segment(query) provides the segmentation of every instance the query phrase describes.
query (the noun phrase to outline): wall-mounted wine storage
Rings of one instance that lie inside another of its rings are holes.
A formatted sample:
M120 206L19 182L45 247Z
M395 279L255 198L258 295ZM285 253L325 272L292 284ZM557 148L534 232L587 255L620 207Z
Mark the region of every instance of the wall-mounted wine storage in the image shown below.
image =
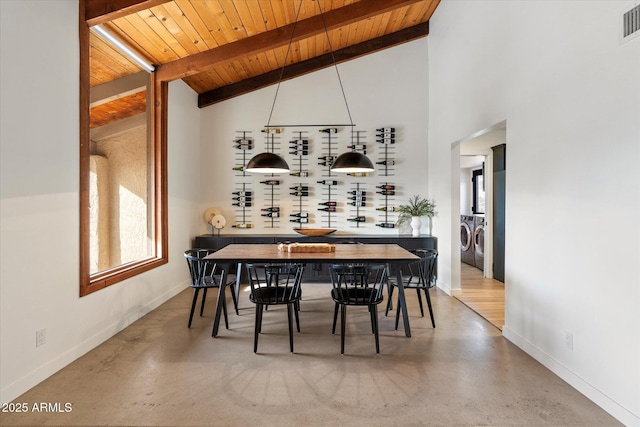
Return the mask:
M264 228L279 228L291 223L294 228L314 227L331 228L343 227L354 228L372 227L395 228L397 187L392 181L396 171L396 129L392 127L380 127L375 130L375 143L367 144L367 132L350 127L326 127L310 131L311 126L298 128L269 128L262 131L264 135L265 151L277 153L286 159L290 169L289 176L252 174L246 172L244 168L256 150L254 140L250 131L238 131L234 140L235 155L233 168L236 178L232 199L236 217L234 228L251 228L251 213L259 211ZM375 160L375 171L370 173L337 174L331 171L331 165L338 155L348 150L361 153ZM281 155L283 142L288 140L287 155ZM257 193L252 187L259 187Z

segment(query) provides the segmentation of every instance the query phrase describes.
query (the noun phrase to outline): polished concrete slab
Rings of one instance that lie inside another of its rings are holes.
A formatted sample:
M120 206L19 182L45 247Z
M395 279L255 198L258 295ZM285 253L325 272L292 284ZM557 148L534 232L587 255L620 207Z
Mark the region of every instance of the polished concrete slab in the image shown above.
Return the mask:
M219 337L210 337L216 294L209 294L204 317L195 317L191 330L186 327L192 291L186 290L14 401L29 405L52 402L61 411L0 414L0 425L229 426L376 426L380 425L591 426L620 425L616 420L501 336L500 331L454 298L439 291L433 293L436 327L432 328L428 317L421 318L415 294L408 293L413 338L406 338L402 329L394 331L394 316L385 317L380 306L380 355L376 355L367 309L349 309L345 355L340 355L340 335L331 335L333 304L328 296L330 285L304 284L300 333L294 336L295 353L289 353L286 313L282 307L266 311L257 355L253 353L254 308L243 291L239 317L230 309L230 330L221 325Z

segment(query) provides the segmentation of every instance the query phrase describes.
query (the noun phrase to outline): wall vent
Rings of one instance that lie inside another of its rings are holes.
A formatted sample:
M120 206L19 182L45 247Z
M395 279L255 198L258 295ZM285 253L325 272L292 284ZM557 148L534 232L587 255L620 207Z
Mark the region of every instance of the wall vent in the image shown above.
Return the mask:
M622 27L622 42L624 42L640 36L640 4L636 4L636 5L627 11L623 12Z

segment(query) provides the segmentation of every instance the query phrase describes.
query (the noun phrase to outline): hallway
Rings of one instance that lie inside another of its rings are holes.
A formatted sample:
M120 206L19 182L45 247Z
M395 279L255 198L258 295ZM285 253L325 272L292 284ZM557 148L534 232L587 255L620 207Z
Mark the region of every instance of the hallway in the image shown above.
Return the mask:
M482 270L461 262L461 285L462 291L453 295L463 303L499 329L502 330L504 323L505 291L503 282L492 279L484 279Z

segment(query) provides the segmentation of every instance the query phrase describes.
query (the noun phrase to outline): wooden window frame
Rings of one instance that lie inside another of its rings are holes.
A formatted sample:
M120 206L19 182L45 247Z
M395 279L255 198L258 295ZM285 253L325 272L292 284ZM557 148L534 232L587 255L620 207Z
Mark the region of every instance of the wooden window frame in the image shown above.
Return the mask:
M155 73L151 73L150 96L151 123L148 129L150 136L150 151L153 161L153 176L151 193L153 197L153 213L152 217L155 239L154 254L146 258L114 267L94 274L90 274L90 225L89 204L90 166L90 132L89 119L90 97L90 57L89 26L85 14L85 1L81 0L79 10L80 82L80 143L79 164L80 173L79 188L80 256L80 296L84 296L165 264L168 263L168 232L167 157L167 114L168 82L159 80Z

